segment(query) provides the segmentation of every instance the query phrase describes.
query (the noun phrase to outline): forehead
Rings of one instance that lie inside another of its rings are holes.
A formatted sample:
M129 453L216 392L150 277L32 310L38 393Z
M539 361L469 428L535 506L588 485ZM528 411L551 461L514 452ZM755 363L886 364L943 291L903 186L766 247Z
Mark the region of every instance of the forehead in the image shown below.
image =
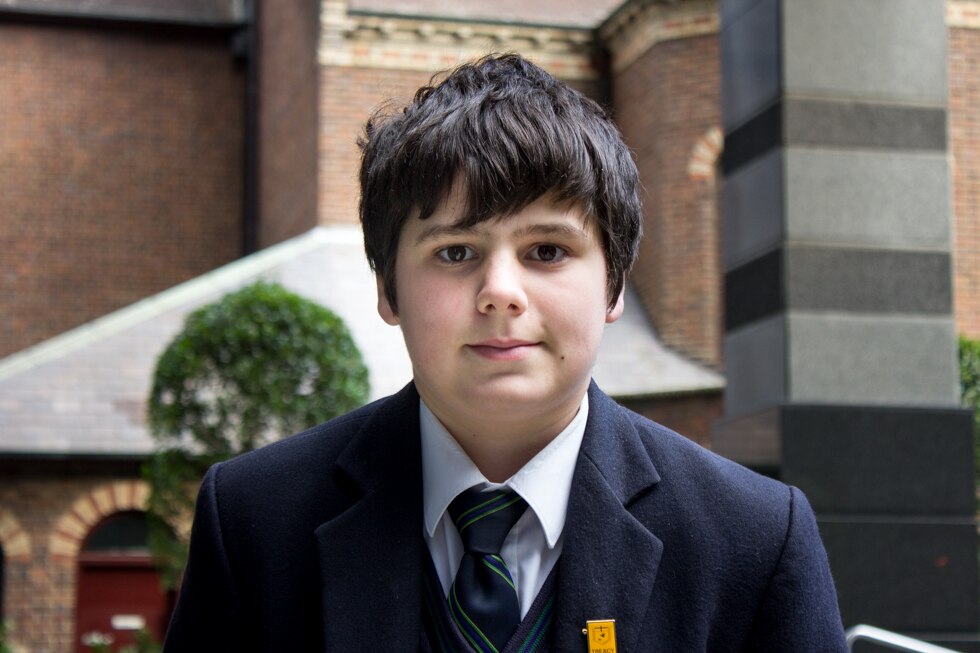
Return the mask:
M454 192L448 194L431 215L421 220L417 211L407 219L402 228L401 241L409 245L448 235L506 234L518 236L527 233L550 233L593 240L599 238L594 220L589 219L585 210L578 203L557 201L552 195L546 194L517 210L509 213L493 215L481 220L473 218L464 193Z

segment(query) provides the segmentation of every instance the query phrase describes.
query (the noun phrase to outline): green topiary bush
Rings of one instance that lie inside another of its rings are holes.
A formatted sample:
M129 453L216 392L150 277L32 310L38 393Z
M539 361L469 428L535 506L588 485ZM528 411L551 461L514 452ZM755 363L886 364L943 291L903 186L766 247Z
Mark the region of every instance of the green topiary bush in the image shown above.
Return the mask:
M975 465L978 482L980 482L980 447L978 447L977 437L980 432L980 340L975 340L960 336L959 341L959 361L961 388L961 400L963 405L974 410Z
M10 631L10 627L4 622L0 621L0 653L12 653L12 649L8 642L8 635Z
M186 560L186 533L174 533L171 526L189 523L196 483L210 465L347 412L365 403L369 392L368 373L361 356L342 320L330 311L273 283L259 282L231 294L188 315L184 327L158 359L148 403L149 428L160 448L144 466L143 474L152 487L149 501L150 547L163 573L164 586L175 587Z

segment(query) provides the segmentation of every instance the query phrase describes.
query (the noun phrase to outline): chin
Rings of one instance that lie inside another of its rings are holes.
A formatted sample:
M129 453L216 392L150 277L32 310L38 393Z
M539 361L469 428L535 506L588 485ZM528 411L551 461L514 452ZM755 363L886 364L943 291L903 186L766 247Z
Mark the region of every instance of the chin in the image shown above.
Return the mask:
M534 414L539 414L551 406L571 400L577 393L578 386L563 386L559 387L539 379L519 378L521 379L499 379L472 389L466 401L479 402L475 404L479 409L498 408L513 413L522 412L520 408L525 407ZM575 397L576 401L581 397Z

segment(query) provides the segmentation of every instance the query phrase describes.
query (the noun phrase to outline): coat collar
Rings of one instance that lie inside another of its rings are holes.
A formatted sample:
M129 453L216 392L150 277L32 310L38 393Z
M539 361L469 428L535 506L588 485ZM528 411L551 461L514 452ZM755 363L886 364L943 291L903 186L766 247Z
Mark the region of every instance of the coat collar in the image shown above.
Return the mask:
M353 503L346 511L316 529L319 554L325 650L417 651L420 633L420 599L422 547L422 505L421 460L418 413L420 401L412 383L378 407L354 436L336 463L337 472L351 491Z
M417 651L420 632L420 593L423 549L421 456L418 413L420 400L412 383L377 408L337 460L338 473L345 477L354 498L351 508L316 529L320 560L325 649ZM590 412L572 486L559 574L555 632L558 651L586 651L582 629L588 619L616 618L617 641L622 651L633 650L652 592L663 547L662 542L630 514L630 509L647 498L660 478L626 412L591 383L589 391Z
M636 651L640 628L650 601L663 548L662 542L629 511L648 498L660 477L625 410L606 396L592 383L589 390L590 414L573 482L565 531L565 540L559 571L555 632L557 649L563 651L586 651L586 645L582 630L589 619L615 619L619 651Z

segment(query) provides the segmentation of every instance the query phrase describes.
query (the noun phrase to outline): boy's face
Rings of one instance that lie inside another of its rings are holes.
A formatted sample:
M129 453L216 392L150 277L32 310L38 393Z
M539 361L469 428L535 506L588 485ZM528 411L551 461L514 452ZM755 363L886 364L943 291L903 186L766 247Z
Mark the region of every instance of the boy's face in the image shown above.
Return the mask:
M586 391L605 324L617 320L623 309L622 293L613 309L608 308L605 260L600 236L594 226L586 226L583 211L541 198L512 216L483 222L467 230L455 226L463 208L462 198L454 193L424 222L413 216L404 224L398 245L395 275L399 312L395 313L379 288L379 313L390 324L400 324L413 365L416 386L423 400L449 429L479 422L490 425L496 420L541 423L541 419L572 417Z

